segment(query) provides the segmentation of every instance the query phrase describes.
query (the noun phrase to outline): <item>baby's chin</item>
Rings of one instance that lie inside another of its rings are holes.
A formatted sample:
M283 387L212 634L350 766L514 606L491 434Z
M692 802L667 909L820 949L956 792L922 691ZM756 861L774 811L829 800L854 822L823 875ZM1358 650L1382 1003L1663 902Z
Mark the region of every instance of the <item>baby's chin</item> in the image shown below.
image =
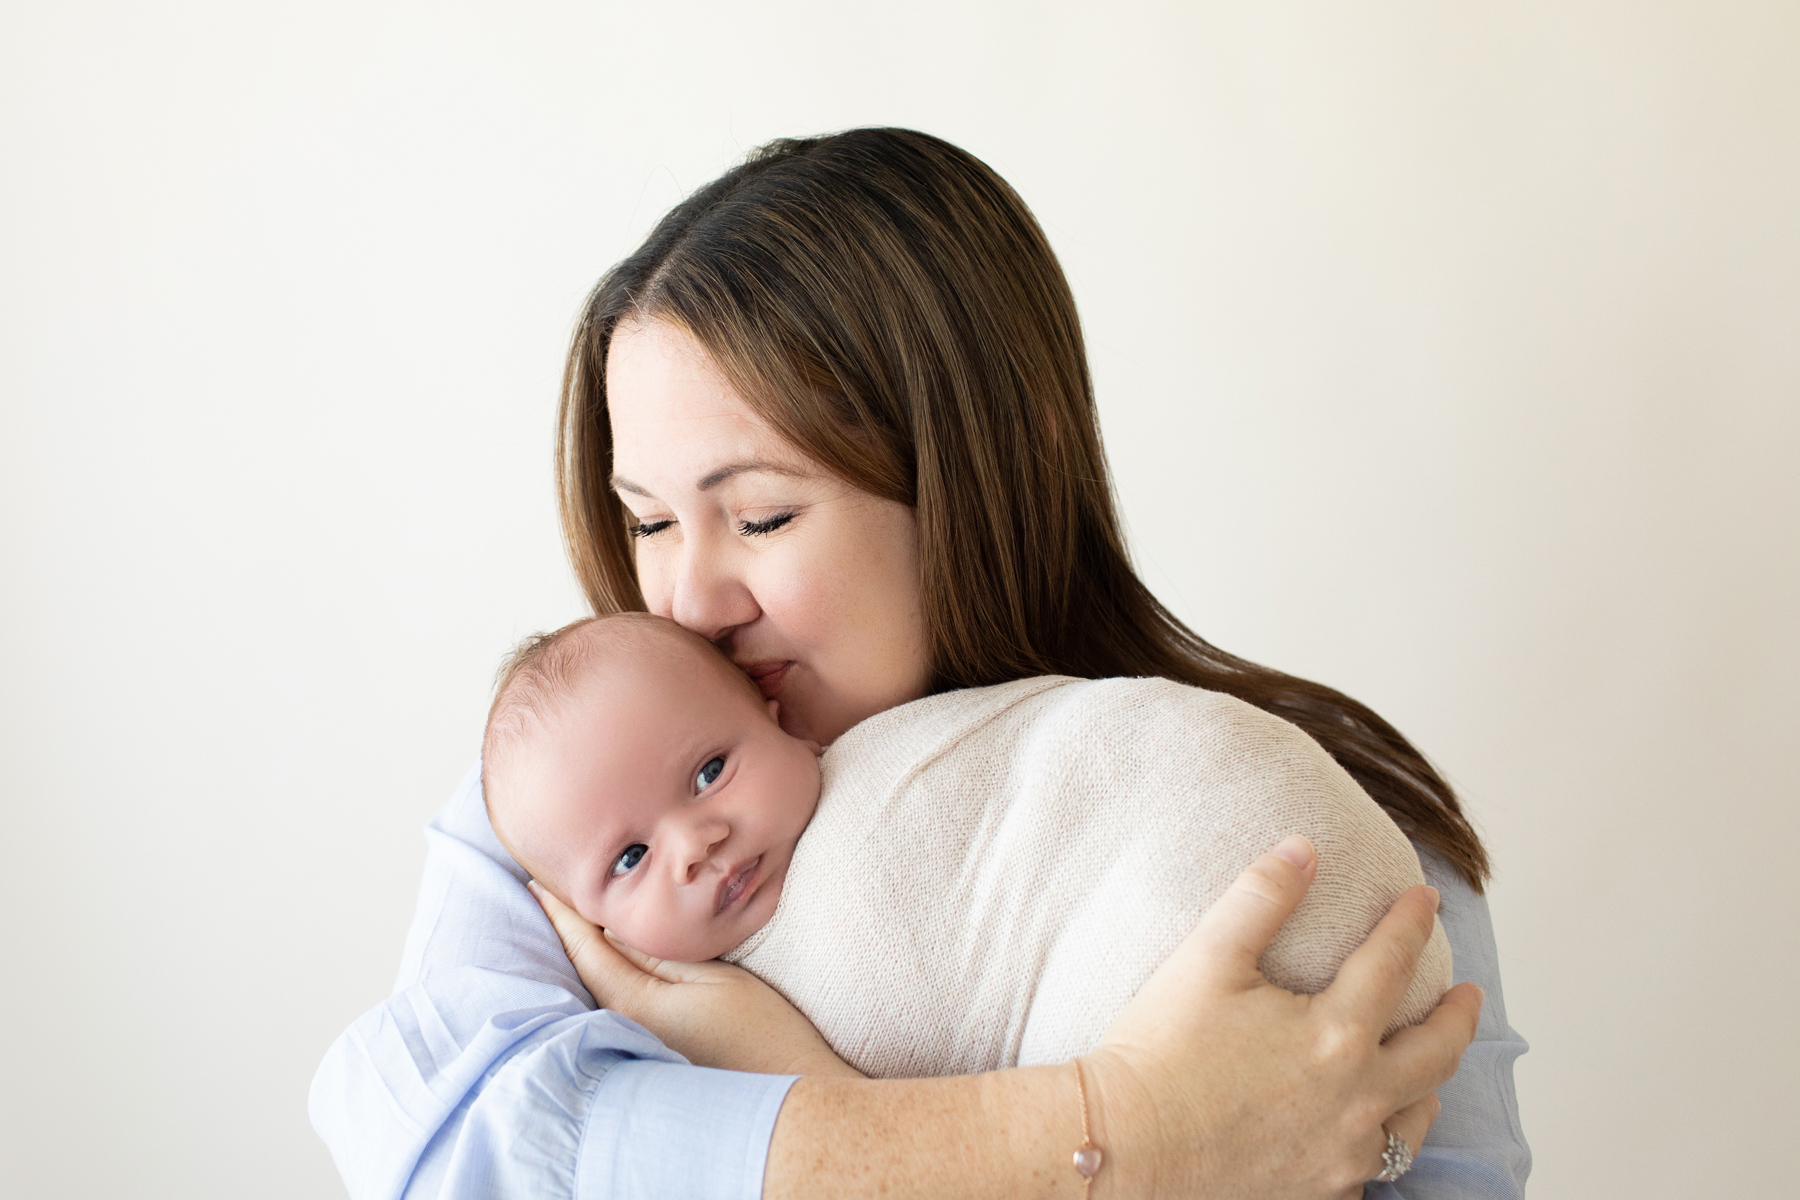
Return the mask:
M675 937L662 937L650 936L634 939L625 931L615 927L607 931L617 941L650 958L675 962L705 962L720 957L749 937L763 922L758 922L756 927L741 933L720 931L709 936Z
M615 926L607 930L614 939L649 957L676 962L701 962L719 958L755 934L773 917L777 905L783 879L773 878L765 881L734 920L714 922L708 929L687 934L661 935L648 931L631 931Z

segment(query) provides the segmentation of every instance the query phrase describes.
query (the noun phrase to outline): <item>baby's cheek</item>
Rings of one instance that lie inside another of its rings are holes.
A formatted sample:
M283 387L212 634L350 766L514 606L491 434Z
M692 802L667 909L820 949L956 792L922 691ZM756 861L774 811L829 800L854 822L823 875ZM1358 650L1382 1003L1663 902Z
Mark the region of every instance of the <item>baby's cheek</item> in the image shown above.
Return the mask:
M609 928L611 924L608 919L602 907L590 902L586 902L576 907L576 911L593 925L602 928Z
M656 957L683 961L687 959L687 945L692 939L695 922L683 919L667 896L638 894L630 898L629 903L609 905L605 912L612 922L603 926L615 937L643 953Z

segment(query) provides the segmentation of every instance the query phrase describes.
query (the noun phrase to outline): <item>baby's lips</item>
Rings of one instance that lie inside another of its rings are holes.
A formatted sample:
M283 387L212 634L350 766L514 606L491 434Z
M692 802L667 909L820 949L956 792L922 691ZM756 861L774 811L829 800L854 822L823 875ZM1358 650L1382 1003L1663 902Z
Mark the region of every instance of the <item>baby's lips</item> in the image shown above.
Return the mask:
M719 883L715 899L715 914L722 913L734 905L750 891L761 865L763 856L759 855L754 858L737 864Z

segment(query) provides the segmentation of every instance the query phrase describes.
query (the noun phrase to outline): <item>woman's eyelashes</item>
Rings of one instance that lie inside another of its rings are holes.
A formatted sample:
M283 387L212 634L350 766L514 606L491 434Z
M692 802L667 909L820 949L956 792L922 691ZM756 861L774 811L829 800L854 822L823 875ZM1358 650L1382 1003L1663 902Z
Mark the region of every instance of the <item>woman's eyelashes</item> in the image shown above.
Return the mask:
M762 520L742 520L737 523L737 531L743 536L757 536L771 533L789 524L796 516L795 511L786 511ZM671 518L633 523L627 526L627 533L634 538L648 538L665 530L675 524Z
M761 521L742 520L737 527L741 535L754 536L770 533L790 523L796 515L794 511L785 511Z
M706 762L696 776L696 791L703 790L717 779L723 771L725 763L723 757L714 757Z
M615 877L628 873L639 864L648 851L648 847L643 844L633 844L625 849L615 861L611 873Z

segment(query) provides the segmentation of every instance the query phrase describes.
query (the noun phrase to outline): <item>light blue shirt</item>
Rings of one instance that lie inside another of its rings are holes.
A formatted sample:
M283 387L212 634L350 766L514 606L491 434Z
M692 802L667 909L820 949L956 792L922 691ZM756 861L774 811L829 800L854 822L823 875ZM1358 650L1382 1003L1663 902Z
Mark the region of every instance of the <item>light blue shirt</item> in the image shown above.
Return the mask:
M594 1006L543 913L523 886L526 876L499 844L486 817L478 770L470 771L445 809L427 826L428 855L417 909L393 995L353 1024L332 1046L313 1081L308 1105L314 1127L329 1147L354 1200L435 1197L441 1200L753 1200L759 1196L773 1124L794 1077L743 1074L693 1066L632 1021ZM1485 901L1443 863L1421 853L1428 876L1443 895L1440 915L1454 951L1456 980L1473 979L1487 991L1479 1032L1454 1079L1438 1091L1443 1109L1417 1162L1399 1186L1371 1185L1366 1195L1382 1199L1521 1198L1531 1159L1519 1125L1510 1065L1527 1046L1506 1024L1491 926Z

